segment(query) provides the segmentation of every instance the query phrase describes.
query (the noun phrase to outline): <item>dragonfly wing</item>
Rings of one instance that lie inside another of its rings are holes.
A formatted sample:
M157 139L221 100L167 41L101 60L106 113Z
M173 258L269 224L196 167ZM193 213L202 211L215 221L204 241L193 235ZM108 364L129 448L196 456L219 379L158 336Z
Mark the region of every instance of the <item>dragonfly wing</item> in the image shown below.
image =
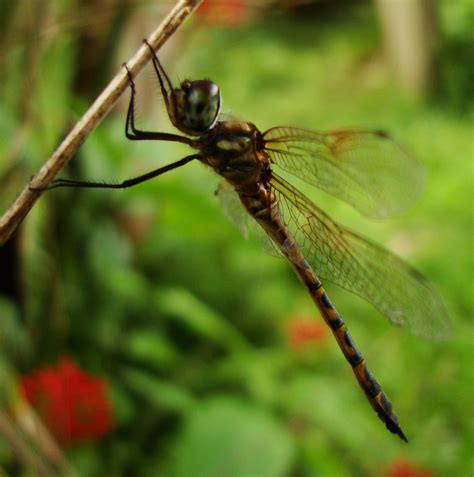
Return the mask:
M228 218L237 228L243 236L247 239L250 232L258 238L262 244L266 252L271 255L279 257L282 257L282 254L274 243L268 236L257 224L245 210L243 207L238 195L229 183L223 180L219 184L216 193L224 210L225 214Z
M238 195L227 181L223 180L219 182L215 195L217 195L220 201L225 214L229 220L233 223L242 235L247 239L249 235L249 227L250 217L243 208Z
M450 335L450 325L446 310L438 294L418 271L387 250L349 230L334 221L313 203L280 177L275 176L272 180L272 188L281 210L284 220L306 259L314 269L316 274L361 297L372 304L396 326L407 325L414 334L434 339L443 339Z
M264 132L265 148L268 152L272 163L289 173L345 201L353 206L360 212L368 217L379 218L399 213L410 207L423 189L424 179L424 172L421 165L383 132L358 130L341 130L328 133L319 133L307 130L285 127L276 127Z

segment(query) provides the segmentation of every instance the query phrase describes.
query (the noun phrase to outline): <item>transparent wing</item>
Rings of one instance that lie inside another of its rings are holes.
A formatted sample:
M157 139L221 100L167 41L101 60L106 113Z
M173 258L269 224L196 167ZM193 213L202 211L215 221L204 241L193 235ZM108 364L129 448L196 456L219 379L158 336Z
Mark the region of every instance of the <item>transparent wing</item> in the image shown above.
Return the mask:
M316 274L361 297L372 304L395 325L407 325L414 334L435 339L447 338L450 333L450 325L446 310L438 294L421 274L390 252L338 224L283 179L276 176L272 180L272 187L285 221L305 257L314 269Z
M241 203L238 195L232 187L227 181L221 180L215 193L218 197L220 201L226 216L236 227L242 235L247 239L249 235L250 216L245 211Z
M371 218L379 218L399 213L410 207L422 191L424 183L424 174L422 166L383 132L358 130L342 130L326 133L319 133L301 129L285 127L276 127L264 132L265 148L270 156L271 162L287 172L349 203L361 213Z
M258 238L262 244L266 252L272 256L283 257L279 249L258 224L245 210L242 205L238 195L232 187L227 181L223 180L219 183L216 193L227 217L247 240L250 232Z

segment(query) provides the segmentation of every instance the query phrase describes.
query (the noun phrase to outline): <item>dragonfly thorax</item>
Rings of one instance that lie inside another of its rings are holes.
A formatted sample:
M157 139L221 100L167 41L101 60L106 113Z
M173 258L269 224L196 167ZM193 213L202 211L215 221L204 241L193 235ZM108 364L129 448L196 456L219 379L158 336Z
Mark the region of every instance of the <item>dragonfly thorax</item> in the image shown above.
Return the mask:
M171 94L171 101L170 116L171 120L176 127L187 134L194 135L200 135L209 130L216 124L221 106L221 96L220 91L217 85L211 81L207 80L198 80L194 81L184 81L178 89L174 89Z
M201 151L205 162L230 183L239 191L246 190L256 190L261 182L265 182L269 171L268 157L264 152L262 146L263 142L260 131L251 123L235 121L219 121L203 138Z

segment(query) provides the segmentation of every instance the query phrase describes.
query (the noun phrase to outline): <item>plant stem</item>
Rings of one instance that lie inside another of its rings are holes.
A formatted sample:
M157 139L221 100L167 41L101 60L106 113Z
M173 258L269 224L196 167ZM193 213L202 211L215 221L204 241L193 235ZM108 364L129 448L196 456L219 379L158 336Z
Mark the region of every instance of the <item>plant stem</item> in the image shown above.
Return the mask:
M20 461L24 464L25 468L29 469L33 475L40 477L45 477L53 475L52 470L47 463L40 458L27 444L8 415L4 412L0 410L0 433L9 443L13 451Z

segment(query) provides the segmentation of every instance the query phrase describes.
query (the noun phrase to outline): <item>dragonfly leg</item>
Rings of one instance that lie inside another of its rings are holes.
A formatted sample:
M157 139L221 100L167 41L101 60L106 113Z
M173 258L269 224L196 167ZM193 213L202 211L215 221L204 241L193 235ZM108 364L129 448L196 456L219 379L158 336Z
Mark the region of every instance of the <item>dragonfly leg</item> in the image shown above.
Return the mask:
M84 181L65 179L59 178L51 182L49 186L43 189L37 188L31 188L31 190L41 191L54 189L61 187L88 188L101 188L122 189L131 187L154 178L169 171L180 167L195 159L200 157L197 153L189 156L185 157L180 160L144 174L134 178L128 179L120 183L113 183L89 181Z
M167 74L161 64L156 53L156 52L146 39L142 41L147 45L151 52L152 56L152 63L159 81L160 86L167 109L169 110L169 102L168 93L165 85L163 79L164 78L170 91L174 90L172 84Z
M127 72L131 90L131 95L126 118L125 133L126 137L131 140L161 140L179 142L187 144L193 147L194 145L194 141L184 136L174 134L151 131L144 131L135 127L135 102L136 92L135 83L130 71L126 63L122 64Z

